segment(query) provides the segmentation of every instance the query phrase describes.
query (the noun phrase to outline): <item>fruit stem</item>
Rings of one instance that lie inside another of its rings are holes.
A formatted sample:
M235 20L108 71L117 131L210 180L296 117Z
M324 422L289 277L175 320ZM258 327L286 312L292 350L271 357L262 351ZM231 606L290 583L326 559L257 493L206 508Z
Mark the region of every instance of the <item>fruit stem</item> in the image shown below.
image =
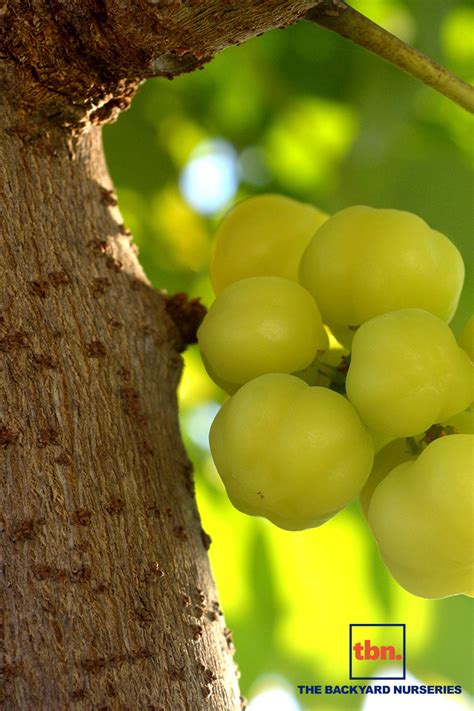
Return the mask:
M306 19L333 31L376 54L434 89L468 111L474 114L474 87L452 74L444 67L410 46L357 11L341 0L322 0L306 14Z

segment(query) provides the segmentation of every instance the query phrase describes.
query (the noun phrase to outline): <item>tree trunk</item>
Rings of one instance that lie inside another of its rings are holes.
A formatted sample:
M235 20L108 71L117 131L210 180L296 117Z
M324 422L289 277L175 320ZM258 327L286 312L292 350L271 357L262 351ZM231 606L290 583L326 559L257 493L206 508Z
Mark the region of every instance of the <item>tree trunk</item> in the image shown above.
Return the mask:
M240 708L234 667L207 560L206 545L194 501L190 466L180 442L175 393L182 363L176 349L176 331L165 311L163 296L149 287L138 264L116 207L102 152L100 129L94 126L73 144L55 130L32 144L25 144L15 133L3 136L3 207L1 352L4 365L2 388L2 507L1 540L3 632L3 704L12 709L112 708L153 709Z
M270 27L292 22L315 3L310 0L230 3L160 2L144 0L128 5L121 0L10 0L3 9L0 110L2 191L0 197L3 218L0 269L0 462L0 701L3 708L36 711L62 709L236 710L241 707L229 633L225 628L207 558L208 536L203 532L195 504L191 468L180 439L175 391L182 368L179 353L197 313L151 288L136 259L129 233L122 223L104 160L99 124L114 117L129 102L139 81L152 74L168 76L197 67L226 45L237 43Z

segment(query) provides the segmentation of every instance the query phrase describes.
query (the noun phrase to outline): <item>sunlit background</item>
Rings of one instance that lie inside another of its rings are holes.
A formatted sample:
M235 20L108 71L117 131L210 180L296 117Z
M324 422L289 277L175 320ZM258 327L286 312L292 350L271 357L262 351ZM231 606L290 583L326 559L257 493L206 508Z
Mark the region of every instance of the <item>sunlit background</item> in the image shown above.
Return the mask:
M143 266L154 286L201 297L207 306L213 300L207 270L214 229L220 217L233 202L251 194L274 191L308 201L329 212L357 203L412 210L450 237L462 250L468 267L465 293L453 326L458 331L472 309L474 286L472 255L474 134L472 121L465 112L363 50L318 27L303 23L283 31L273 31L240 47L226 50L202 71L173 80L151 80L142 87L131 110L104 131L108 163L118 191L120 207L138 245ZM209 454L208 428L224 396L206 376L194 347L185 354L186 366L180 392L182 430L196 473L198 502L204 526L213 539L210 555L228 625L232 629L243 694L250 699L250 711L296 711L315 708L390 709L445 709L473 708L463 697L421 698L403 697L396 707L380 697L297 696L297 684L340 684L348 682L348 623L404 622L407 626L407 663L410 674L421 683L462 684L465 692L474 692L473 625L472 599L461 597L432 602L412 596L390 580L356 503L319 529L297 533L284 532L261 520L247 517L233 509L227 500ZM472 4L448 0L367 0L352 4L468 80L474 79L474 10Z

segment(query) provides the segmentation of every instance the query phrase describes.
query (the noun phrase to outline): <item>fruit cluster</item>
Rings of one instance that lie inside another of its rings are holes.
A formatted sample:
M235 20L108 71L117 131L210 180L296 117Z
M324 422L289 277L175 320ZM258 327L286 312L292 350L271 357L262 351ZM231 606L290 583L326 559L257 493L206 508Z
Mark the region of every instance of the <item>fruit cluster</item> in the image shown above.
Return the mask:
M239 203L224 218L218 230L210 273L216 296L197 334L204 364L211 378L230 395L211 426L210 443L214 461L233 504L244 513L266 517L284 529L297 530L321 525L358 496L385 563L399 583L412 593L431 598L474 593L474 491L473 480L474 422L470 407L473 400L473 318L457 342L448 325L456 310L464 279L463 259L451 241L415 215L403 211L356 206L344 209L330 217L313 207L278 195L261 195Z

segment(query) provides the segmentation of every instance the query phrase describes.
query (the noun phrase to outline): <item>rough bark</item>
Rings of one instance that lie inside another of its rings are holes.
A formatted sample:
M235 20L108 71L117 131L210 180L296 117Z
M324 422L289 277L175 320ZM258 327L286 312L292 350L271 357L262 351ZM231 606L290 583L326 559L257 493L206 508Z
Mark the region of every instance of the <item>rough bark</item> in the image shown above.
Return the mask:
M216 709L241 708L230 646L207 561L206 541L194 503L191 470L179 437L175 391L182 365L177 350L179 335L166 312L164 298L147 284L121 221L103 159L99 128L93 127L72 144L56 130L32 145L2 131L2 170L1 319L0 354L2 362L0 446L2 646L1 650L2 702L6 709ZM3 105L3 120L8 124L12 117Z
M1 8L0 97L1 194L0 339L0 704L7 709L143 709L167 711L230 710L241 708L229 632L225 628L207 558L208 537L202 530L194 499L191 468L180 440L175 393L181 369L180 348L191 336L200 307L177 298L170 300L151 288L136 259L129 233L123 226L104 161L99 125L128 105L138 83L150 75L169 76L201 66L219 50L269 28L291 23L315 2L279 0L210 1L182 0L9 0Z
M183 72L200 68L222 49L275 27L284 27L300 18L320 0L7 0L3 11L1 44L3 56L16 64L18 72L18 99L22 110L27 112L31 123L31 109L33 105L38 116L72 128L79 128L91 121L102 122L113 119L120 110L127 107L139 82L153 76L173 77Z

